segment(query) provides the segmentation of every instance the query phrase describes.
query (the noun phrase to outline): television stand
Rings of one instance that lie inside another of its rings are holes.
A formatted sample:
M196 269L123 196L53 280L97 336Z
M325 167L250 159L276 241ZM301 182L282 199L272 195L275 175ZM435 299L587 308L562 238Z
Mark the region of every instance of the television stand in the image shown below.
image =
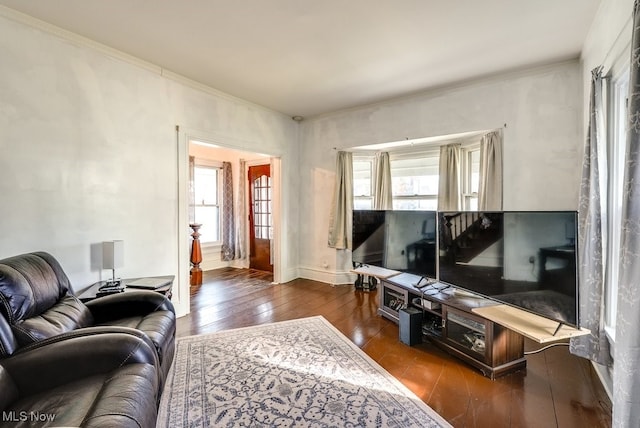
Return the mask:
M473 312L517 332L526 337L540 344L566 339L573 337L590 334L590 330L583 328L577 328L545 318L517 308L503 304L490 306L475 308Z
M418 276L404 273L385 279L381 279L379 285L379 305L378 314L399 324L399 312L402 307L413 306L423 311L422 328L423 337L447 352L459 358L477 369L491 379L526 367L526 360L524 356L524 336L473 312L475 308L496 303L481 297L471 299L448 292L442 292L448 286L437 282L431 285L434 289L423 289L416 287Z

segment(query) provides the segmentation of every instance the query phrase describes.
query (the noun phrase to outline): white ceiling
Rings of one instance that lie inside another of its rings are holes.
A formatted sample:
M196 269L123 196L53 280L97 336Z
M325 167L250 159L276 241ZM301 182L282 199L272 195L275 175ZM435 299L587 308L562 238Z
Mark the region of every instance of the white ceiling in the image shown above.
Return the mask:
M0 0L0 4L94 40L224 92L290 115L310 116L384 100L503 71L579 57L585 37L601 0L229 0Z

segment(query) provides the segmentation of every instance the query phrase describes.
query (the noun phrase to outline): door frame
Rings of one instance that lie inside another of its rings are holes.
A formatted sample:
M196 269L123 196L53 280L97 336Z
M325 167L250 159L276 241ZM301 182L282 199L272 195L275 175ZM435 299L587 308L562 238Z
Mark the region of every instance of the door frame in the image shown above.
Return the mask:
M177 165L176 169L177 179L177 254L178 264L177 287L174 286L175 293L172 298L178 317L190 314L190 283L189 279L190 265L190 238L188 204L189 169L188 165L189 153L189 141L194 140L205 142L217 146L238 151L260 153L256 150L248 149L248 145L257 147L260 143L252 143L232 137L209 132L190 129L183 129L176 125ZM283 271L282 260L282 243L285 236L281 226L282 200L281 194L282 188L281 172L282 162L280 153L261 152L270 157L273 190L272 199L274 236L273 237L273 283L280 283ZM255 164L265 164L265 160L247 160L245 170L241 173L246 177L248 166ZM245 207L248 214L248 191L245 186ZM248 249L248 222L245 230L246 244ZM249 180L243 180L246 187Z

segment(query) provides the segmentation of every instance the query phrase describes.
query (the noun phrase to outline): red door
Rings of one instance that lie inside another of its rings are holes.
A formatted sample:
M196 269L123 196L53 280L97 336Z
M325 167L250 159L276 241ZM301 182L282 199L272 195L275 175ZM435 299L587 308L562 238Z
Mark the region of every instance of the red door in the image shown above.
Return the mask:
M271 241L273 236L272 217L272 182L270 174L270 165L266 165L250 166L248 170L249 192L250 254L250 268L265 271L273 272L273 266L271 260Z

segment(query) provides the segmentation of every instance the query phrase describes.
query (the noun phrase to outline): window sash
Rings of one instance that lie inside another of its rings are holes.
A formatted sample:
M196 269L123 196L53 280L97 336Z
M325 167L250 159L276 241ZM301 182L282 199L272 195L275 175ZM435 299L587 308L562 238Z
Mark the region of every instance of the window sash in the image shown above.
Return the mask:
M477 212L478 206L479 173L480 171L480 143L464 146L462 149L462 171L461 175L462 181L462 187L463 209Z
M439 174L439 150L429 150L420 152L392 153L390 159L393 195L393 210L435 210L437 205Z
M201 243L206 244L215 245L221 243L222 181L222 168L218 166L213 166L196 159L196 163L194 167L194 186L195 200L193 205L195 214L195 222L203 225L199 230Z

